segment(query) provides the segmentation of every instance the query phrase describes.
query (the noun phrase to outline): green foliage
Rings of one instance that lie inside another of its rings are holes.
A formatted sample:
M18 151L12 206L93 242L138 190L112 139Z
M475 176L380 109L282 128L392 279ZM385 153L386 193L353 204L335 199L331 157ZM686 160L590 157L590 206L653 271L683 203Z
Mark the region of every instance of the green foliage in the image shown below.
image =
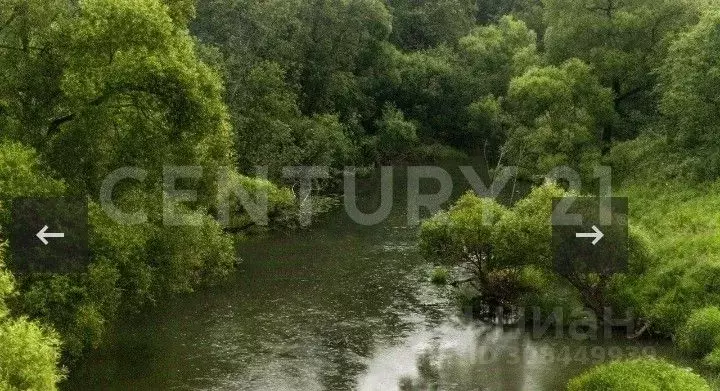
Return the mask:
M715 232L719 214L713 212L720 208L720 198L718 194L718 183L698 185L680 183L651 185L634 183L625 186L620 194L630 200L629 208L634 224L643 228L651 240L649 247L659 261L635 287L641 292L643 305L639 308L642 316L651 323L655 332L672 335L685 323L691 310L709 306L720 306L720 288L717 282L720 275L720 243Z
M634 0L619 2L611 0L598 0L589 4L572 0L542 0L545 7L545 19L548 26L544 41L548 58L554 63L559 63L576 56L591 65L596 71L603 85L612 89L614 106L624 121L606 129L603 138L606 142L617 138L622 139L635 136L639 125L645 122L654 115L656 98L654 94L655 77L653 72L661 63L666 52L669 40L686 26L694 23L703 7L703 1L687 0L680 1L672 0Z
M11 299L12 308L53 326L62 336L65 351L75 357L89 347L98 346L118 311L156 302L168 294L190 291L201 284L214 282L229 272L235 261L231 240L205 212L198 225L173 229L161 225L159 180L164 165L200 165L208 171L231 164L233 139L220 76L199 58L199 49L185 25L193 14L193 2L148 0L87 0L77 3L37 1L7 2L0 7L4 27L0 32L0 67L19 70L0 79L0 124L4 127L0 149L0 197L76 195L96 200L103 178L115 168L132 165L146 169L150 174L145 183L119 187L113 196L125 207L148 209L152 219L141 226L122 226L111 220L92 202L90 219L93 262L87 272L74 275L22 275L17 280L20 294ZM201 201L192 207L202 212L212 204L216 193L212 174L196 183ZM322 142L329 143L330 137L323 136Z
M354 147L345 133L346 129L335 115L318 115L310 117L301 115L297 96L286 85L284 79L285 72L275 63L263 62L250 69L243 81L243 90L235 93L232 101L236 127L240 169L250 170L257 166L268 166L272 178L279 178L282 167L297 165L315 165L338 166L348 163L355 153Z
M476 7L475 2L471 0L430 0L421 2L409 0L389 0L394 19L391 40L404 50L413 50L424 49L437 46L441 44L451 45L455 43L457 39L466 34L474 26Z
M470 72L473 81L482 84L477 86L488 94L501 95L506 93L508 83L512 77L520 75L532 66L538 65L541 61L536 48L536 35L534 31L530 30L524 22L511 16L504 16L495 24L475 28L471 33L459 39L458 44L458 52L463 72Z
M481 293L482 299L490 303L513 305L524 304L542 307L550 312L560 305L566 308L574 307L577 300L565 290L546 265L540 265L542 258L550 262L550 206L552 197L563 193L560 189L550 186L545 186L536 189L525 199L509 210L490 199L477 197L471 192L464 195L446 212L442 212L423 222L420 232L420 247L425 257L468 265L474 276L473 286ZM543 300L551 296L546 293L551 290L558 293L557 300ZM547 215L530 210L541 205L540 211L547 210ZM511 246L518 249L517 256L504 246ZM530 214L530 219L520 221Z
M17 308L26 314L50 324L62 335L65 351L73 358L77 358L89 348L97 347L102 343L109 326L121 312L136 311L144 306L158 303L171 294L192 292L197 286L217 284L232 270L235 263L235 253L232 238L224 233L217 222L208 215L201 213L196 225L174 226L159 224L162 214L161 203L137 192L130 193L117 203L121 208L132 210L146 210L149 215L149 222L137 225L126 225L115 222L94 203L90 204L90 246L93 251L93 262L86 273L75 275L26 275L19 282L22 294L15 299ZM191 211L180 207L185 214Z
M540 35L544 32L545 27L543 19L543 5L541 0L519 0L510 2L503 0L477 0L478 9L477 20L483 24L496 22L504 16L511 15L525 22L530 27Z
M547 184L535 188L525 197L517 202L499 221L493 235L495 256L504 264L520 266L529 263L547 269L552 268L552 227L550 223L550 217L552 213L552 199L567 195L561 188L553 185Z
M0 3L0 203L19 196L77 195L91 199L91 267L75 275L0 275L0 388L53 389L60 375L55 366L61 337L64 350L75 356L99 344L118 315L221 280L236 263L232 243L223 229L242 231L256 225L246 205L231 197L229 226L222 227L208 216L218 215L218 197L241 187L257 202L267 193L271 224L292 226L299 214L292 190L277 186L282 166L368 164L400 159L419 162L463 156L457 148L519 166L526 175L543 174L561 164L578 169L586 179L600 161L612 164L631 199L630 269L615 276L559 276L551 267L550 199L567 194L555 185L540 186L510 209L468 193L449 209L424 222L419 242L426 256L469 265L482 292L501 302L550 309L584 306L637 310L654 332L678 335L681 345L711 366L720 366L715 344L701 347L699 341L713 334L720 300L720 246L715 233L720 203L718 183L684 186L697 180L714 179L720 171L717 85L720 14L712 9L700 18L700 9L715 3L698 0L598 0L590 3L567 0L443 0L421 1L397 0L224 0L197 2L189 0L11 0ZM198 212L197 225L177 227L162 226L161 172L164 165L199 165L208 171L231 166L229 179L218 191L213 174L189 184L199 190L200 201L179 209ZM128 227L111 220L95 202L101 182L109 172L123 166L139 166L151 174L144 183L124 184L113 195L124 211L146 210L151 218L145 223ZM633 373L647 365L651 375L661 363L630 363L606 370L645 387ZM13 310L53 326L60 337L25 318L9 318ZM267 166L269 180L246 176L258 166ZM14 360L11 353L29 346L36 352ZM446 280L445 269L435 269L435 280ZM615 145L642 132L642 137Z
M615 361L595 367L586 373L571 380L568 386L568 391L610 391L631 390L646 391L656 390L679 391L709 391L710 387L701 377L687 369L677 367L660 359L648 358L641 358L624 361Z
M25 318L10 318L5 300L15 294L13 280L9 272L5 269L4 262L5 242L0 244L0 389L10 391L23 390L52 391L57 389L57 384L65 377L59 366L60 354L60 340L55 332Z
M693 160L695 169L702 172L701 179L712 179L717 177L720 172L720 161L718 157L718 144L716 134L720 131L714 114L720 109L717 103L717 93L713 87L718 81L718 72L720 68L716 58L717 50L720 40L716 32L720 24L720 12L713 11L705 14L697 25L678 37L672 44L664 64L660 71L662 96L660 108L668 123L664 133L672 147L684 150Z
M125 199L123 204L135 208L145 208L149 214L149 222L138 225L124 225L113 221L100 211L97 205L93 205L91 217L91 240L97 258L108 262L120 271L119 289L126 296L126 305L137 306L158 301L165 295L172 293L191 292L199 285L216 283L233 268L235 257L231 238L223 233L218 223L209 216L201 212L193 225L174 226L158 223L162 217L161 205L153 200L142 197ZM176 206L180 213L192 213L187 208Z
M613 182L620 184L624 182L631 184L642 182L652 186L662 185L670 182L685 183L695 183L702 180L708 176L707 166L702 154L690 153L686 150L677 147L675 143L652 130L635 139L615 144L608 154L604 158L604 162L613 168Z
M576 59L567 62L559 67L551 66L540 68L534 67L521 76L512 80L509 87L507 99L508 111L515 121L510 131L506 145L509 161L519 166L527 174L544 174L553 168L560 166L569 166L577 170L587 178L591 175L593 167L599 163L602 145L601 140L602 129L613 121L612 92L601 86L589 66Z
M497 121L498 112L486 112L493 109L489 103L490 97L504 95L511 77L522 72L539 61L535 44L535 34L522 22L510 17L503 18L495 25L477 27L459 39L454 48L443 46L416 52L403 53L392 47L386 47L385 56L387 63L383 65L382 78L376 82L373 95L379 96L380 101L392 102L409 118L417 122L419 133L422 139L428 138L443 141L466 150L480 147L488 140L497 146L499 142L496 138L499 132ZM494 116L495 123L485 123L483 116Z
M64 193L65 187L62 181L52 178L43 167L36 151L17 142L6 141L0 143L0 200L9 200L15 197L23 196L30 197L56 196Z
M506 209L491 199L477 197L474 193L469 192L464 195L446 212L442 212L423 222L420 232L420 246L427 257L459 261L490 257L493 245L492 240L493 227L502 217Z
M456 93L464 81L462 75L457 73L455 65L457 60L453 52L446 48L441 48L418 52L403 53L392 47L387 47L387 63L381 79L376 81L374 94L379 96L382 101L392 102L410 119L415 121L420 125L419 134L422 138L434 138L447 141L451 140L453 135L457 133L459 126L465 123L462 110L463 104L458 102L461 97ZM436 103L444 102L441 106Z
M476 279L476 288L490 300L499 300L500 303L538 308L543 313L549 314L558 306L571 312L579 308L581 304L595 312L599 319L604 320L604 307L612 307L615 313L641 308L648 310L652 302L647 291L651 286L649 272L656 264L656 258L648 243L645 233L638 227L630 225L628 270L622 273L604 273L579 269L564 273L558 272L553 261L551 214L553 199L568 196L567 192L552 184L546 184L535 189L508 210L491 200L479 198L470 193L466 194L448 212L441 212L424 222L420 231L420 248L426 257L470 265Z
M0 224L6 225L10 219L8 207L2 208L3 204L10 203L14 197L50 197L64 195L66 187L63 181L53 178L48 171L44 168L36 151L19 143L10 141L0 141Z
M11 137L36 148L43 156L45 163L51 166L78 192L97 191L104 176L118 166L141 165L157 176L164 164L181 164L214 167L230 163L231 132L222 98L222 86L219 76L198 58L195 45L186 28L175 24L168 13L169 9L157 0L87 0L79 3L76 12L70 3L29 1L30 13L18 12L0 36L4 53L13 53L2 68L23 67L22 78L2 78L2 101L13 102L1 114ZM55 16L46 18L33 13L48 12ZM27 85L26 80L38 80L38 85ZM29 31L23 30L28 24L33 27ZM13 13L10 5L5 11ZM27 44L26 50L17 46Z
M297 163L314 157L299 156L304 152L302 142L313 135L303 135L307 128L326 127L328 115L337 115L339 121L359 138L364 133L363 126L372 126L379 109L368 94L376 64L384 59L383 44L390 31L391 16L381 0L293 1L224 0L199 4L199 17L193 26L201 38L218 46L224 57L225 78L228 88L227 100L239 137L238 152L243 170L249 165L263 164L276 156L283 162Z
M500 100L491 95L482 99L471 103L467 108L468 114L468 124L467 131L470 138L477 141L484 140L484 147L501 145L504 140L503 117L503 112Z
M395 107L388 106L384 109L382 119L378 121L377 127L378 131L375 141L378 156L381 161L387 161L392 158L407 158L410 153L419 142L415 124L406 120L403 113Z
M25 319L21 318L16 320L0 319L0 389L7 390L28 390L49 391L57 389L57 385L64 377L58 367L60 342L56 335Z
M565 280L554 271L552 246L552 227L550 223L553 198L563 197L568 194L556 185L546 184L532 189L528 195L516 203L498 222L493 233L495 263L521 270L518 285L524 291L515 304L534 309L542 315L549 315L558 308L562 308L568 315L581 307L581 301L576 290L567 284Z
M710 353L703 358L702 363L705 366L715 371L720 370L720 347L716 346Z
M709 354L715 347L720 346L720 308L716 307L707 307L693 311L684 326L680 329L677 341L680 348L683 352L697 358L701 358Z
M297 204L292 189L279 187L266 179L248 177L230 170L226 182L222 183L218 191L218 197L228 197L230 218L226 225L230 229L244 229L259 224L257 213L261 213L262 217L266 216L269 224L282 225L291 225L297 216ZM257 211L252 209L254 204L261 204L267 199L267 216L264 210ZM240 189L246 193L247 201L233 195Z
M430 275L430 281L434 284L439 285L443 285L447 284L450 274L447 268L439 266L433 269Z

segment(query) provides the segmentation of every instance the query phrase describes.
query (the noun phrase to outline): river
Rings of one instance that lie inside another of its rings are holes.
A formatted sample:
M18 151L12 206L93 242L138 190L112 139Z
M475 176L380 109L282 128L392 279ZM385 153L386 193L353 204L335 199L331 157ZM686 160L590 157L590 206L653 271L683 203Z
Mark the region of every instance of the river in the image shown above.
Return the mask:
M92 353L74 369L64 388L70 390L389 390L404 389L479 390L562 390L568 379L608 357L642 354L671 355L668 343L628 341L621 337L607 341L579 341L551 336L534 336L522 329L496 327L460 315L453 301L451 288L429 284L428 275L432 267L418 255L415 246L418 228L407 224L404 196L398 196L391 217L377 226L366 227L352 223L340 207L309 230L275 234L243 244L238 251L242 261L236 273L220 286L163 303L157 308L124 319L115 327L109 345ZM378 197L370 191L363 202L376 205ZM455 195L467 187L456 186Z

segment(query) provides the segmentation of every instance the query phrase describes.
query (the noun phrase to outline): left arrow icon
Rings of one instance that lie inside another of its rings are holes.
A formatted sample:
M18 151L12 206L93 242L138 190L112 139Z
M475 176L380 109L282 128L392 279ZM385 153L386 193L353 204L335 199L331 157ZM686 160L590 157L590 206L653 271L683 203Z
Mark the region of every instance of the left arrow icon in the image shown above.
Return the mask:
M36 235L43 243L44 245L48 245L49 242L48 242L47 238L64 238L66 234L62 233L52 233L46 232L49 228L46 224Z

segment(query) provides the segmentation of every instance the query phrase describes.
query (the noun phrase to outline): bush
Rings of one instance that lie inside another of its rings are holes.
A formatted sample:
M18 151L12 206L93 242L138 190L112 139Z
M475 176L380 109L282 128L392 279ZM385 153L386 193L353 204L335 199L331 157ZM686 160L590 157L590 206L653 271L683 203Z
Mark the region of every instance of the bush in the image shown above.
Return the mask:
M473 257L485 257L490 258L493 246L492 237L494 226L506 212L506 208L491 199L478 197L471 191L462 196L447 212L440 212L430 219L423 222L420 232L420 247L426 257L457 261L471 261Z
M595 367L584 374L571 380L568 386L568 391L623 391L627 390L642 391L654 391L658 390L671 391L711 391L708 383L699 376L686 369L680 368L662 360L651 358L642 358L624 361L616 361Z
M702 358L711 352L720 342L720 308L716 307L707 307L693 311L686 323L681 329L678 336L678 345L683 352L697 358Z
M43 329L36 324L25 319L11 320L0 320L0 390L27 390L42 391L57 390L56 384L64 378L63 374L58 368L58 363L60 356L60 343L56 334Z
M716 371L720 370L720 347L715 347L710 354L707 355L702 361L703 365L704 365L711 369Z
M232 230L244 230L250 227L258 228L258 222L266 217L269 223L276 225L287 225L292 223L297 216L297 207L295 197L291 189L278 186L266 179L250 177L243 175L231 170L227 172L227 176L224 182L220 183L218 193L218 198L227 199L229 208L229 219L226 223L228 228ZM260 202L263 197L267 197L267 216L264 210L250 210L252 203ZM249 199L249 205L244 205L240 197L234 196L234 190L243 189ZM215 208L225 207L219 205Z
M64 374L58 365L60 354L60 342L56 333L24 318L16 319L9 318L5 300L14 294L14 284L11 274L4 269L4 243L0 243L0 390L27 390L42 391L57 390L56 384L64 378Z
M448 281L449 277L449 273L448 269L440 266L434 268L430 276L430 280L433 284L440 285L445 285Z
M530 263L549 268L552 264L552 228L550 224L550 217L552 213L552 199L565 196L565 191L551 183L535 188L524 198L516 203L510 211L502 216L496 227L493 238L495 246L495 255L502 263L510 265L521 265Z

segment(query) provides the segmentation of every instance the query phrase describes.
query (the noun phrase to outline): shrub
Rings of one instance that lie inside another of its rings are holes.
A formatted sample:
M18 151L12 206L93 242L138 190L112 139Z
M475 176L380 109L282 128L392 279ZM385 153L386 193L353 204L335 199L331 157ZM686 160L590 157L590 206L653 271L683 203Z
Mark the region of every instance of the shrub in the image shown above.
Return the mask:
M448 262L454 262L464 265L474 276L472 283L479 289L484 299L495 304L510 303L517 294L517 270L509 270L493 262L493 243L492 236L495 225L506 212L506 208L489 198L480 198L471 191L465 194L446 212L442 212L425 221L421 227L420 238L420 248L427 257Z
M56 333L24 318L16 319L9 318L5 300L14 293L14 284L11 274L4 269L4 243L0 243L0 389L9 391L20 390L48 391L57 389L56 385L64 378L64 374L58 365L60 357L60 342Z
M513 208L500 219L495 230L493 240L495 247L495 256L504 264L513 265L534 264L549 268L552 263L552 251L551 247L552 229L550 222L552 211L552 199L565 196L565 192L560 188L551 184L546 184L532 190L529 195L517 202Z
M571 380L568 386L568 391L623 391L627 390L642 391L654 391L658 390L671 391L710 391L710 387L706 381L696 374L687 369L680 368L660 359L648 358L612 362L598 366Z
M60 357L59 340L55 333L45 330L36 324L25 319L11 320L0 320L0 390L29 390L42 391L57 390L56 384L64 378L57 365Z
M716 307L706 307L693 311L686 323L680 330L678 338L678 345L683 352L700 359L710 353L720 342L720 308Z
M241 174L236 171L230 170L224 179L219 185L218 192L218 200L227 199L228 205L229 221L224 222L230 230L245 230L251 227L258 228L258 223L266 218L269 220L261 223L272 223L276 225L288 225L297 217L297 207L295 197L291 189L278 186L266 179L246 176ZM250 210L256 202L261 205L267 198L267 214L262 210ZM249 200L244 200L240 197L235 196L234 192L242 189ZM218 202L217 209L226 207Z
M445 285L448 281L449 277L449 273L448 269L440 266L434 268L430 276L430 280L433 284L440 285Z
M446 212L440 212L433 217L423 222L420 232L420 248L427 257L458 261L471 261L478 257L492 258L491 252L493 247L492 237L494 226L506 212L506 208L491 199L478 197L471 191L465 194Z

